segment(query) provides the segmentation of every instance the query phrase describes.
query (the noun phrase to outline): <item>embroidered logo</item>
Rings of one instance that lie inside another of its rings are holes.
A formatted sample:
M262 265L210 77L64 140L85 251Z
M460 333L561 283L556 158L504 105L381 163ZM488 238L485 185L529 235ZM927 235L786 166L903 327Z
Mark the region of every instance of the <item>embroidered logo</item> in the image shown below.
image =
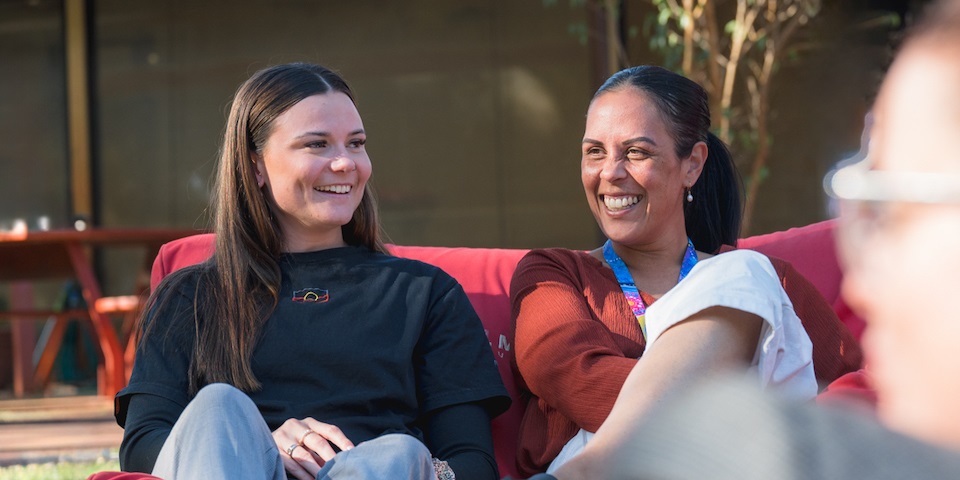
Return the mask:
M300 303L326 303L329 299L329 295L328 290L316 288L306 288L294 292L292 301Z

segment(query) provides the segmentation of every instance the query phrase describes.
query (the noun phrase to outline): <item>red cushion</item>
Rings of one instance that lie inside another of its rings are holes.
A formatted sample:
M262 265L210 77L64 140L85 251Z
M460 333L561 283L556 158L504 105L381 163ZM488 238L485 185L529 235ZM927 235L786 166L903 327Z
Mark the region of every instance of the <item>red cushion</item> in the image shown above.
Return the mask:
M439 267L455 278L464 289L482 322L495 357L499 371L510 396L514 401L508 410L493 420L491 425L494 442L494 449L500 475L519 478L516 467L517 435L525 407L519 392L512 368L513 356L513 333L509 295L510 282L516 265L528 250L508 249L426 247L396 246L390 245L388 250L396 256L419 260Z
M165 276L183 267L200 263L212 256L214 249L214 234L199 234L181 238L162 245L153 264L150 283L151 291L155 288Z

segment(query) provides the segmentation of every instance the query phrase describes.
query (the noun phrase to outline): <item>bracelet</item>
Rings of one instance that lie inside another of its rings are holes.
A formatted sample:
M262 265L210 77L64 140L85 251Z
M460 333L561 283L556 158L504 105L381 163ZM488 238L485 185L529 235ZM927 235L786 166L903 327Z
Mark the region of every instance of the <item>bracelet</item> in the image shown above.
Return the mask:
M444 461L434 458L432 460L436 475L438 480L455 480L455 474L446 461Z

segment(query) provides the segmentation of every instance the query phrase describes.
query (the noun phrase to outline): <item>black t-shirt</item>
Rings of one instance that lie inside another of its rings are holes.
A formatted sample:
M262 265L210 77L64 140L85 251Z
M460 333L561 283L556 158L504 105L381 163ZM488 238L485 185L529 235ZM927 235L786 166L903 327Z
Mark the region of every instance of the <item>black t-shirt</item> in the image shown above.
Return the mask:
M249 394L272 431L288 419L309 417L338 426L355 444L388 433L407 433L423 440L422 422L428 414L449 406L467 403L481 403L492 418L510 405L481 323L459 284L442 270L421 262L375 253L363 247L345 247L306 253L284 254L280 261L282 276L279 303L265 325L253 355L252 368L263 388ZM137 394L157 395L184 407L189 403L187 378L195 334L193 301L197 287L198 270L189 275L170 293L176 297L161 304L155 318L171 327L158 326L140 344L129 385L117 395L117 422L124 426L130 397ZM199 301L218 294L201 290Z

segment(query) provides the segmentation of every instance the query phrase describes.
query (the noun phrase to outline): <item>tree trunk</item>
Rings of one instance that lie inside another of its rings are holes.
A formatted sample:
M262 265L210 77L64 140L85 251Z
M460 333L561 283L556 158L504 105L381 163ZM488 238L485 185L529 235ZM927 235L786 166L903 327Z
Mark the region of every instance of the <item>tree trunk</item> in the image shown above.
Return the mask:
M759 187L762 181L762 173L767 164L769 154L768 123L770 81L776 57L776 40L770 37L766 46L763 65L757 80L758 85L757 92L759 96L756 106L757 149L753 160L745 202L743 219L741 231L742 236L749 235L751 231L753 218Z
M684 46L682 64L682 71L685 76L690 77L692 72L694 47L693 40L695 21L693 9L694 0L683 0L683 9L687 19L686 24L683 29L684 33Z
M708 90L710 98L709 102L712 114L711 125L716 126L720 124L723 113L720 100L721 96L722 83L720 69L720 54L721 46L716 14L715 2L711 0L700 0L703 1L705 22L707 33L707 43L708 47L707 54L707 69L710 82Z
M622 48L619 17L620 11L620 0L605 0L606 28L607 58L607 62L609 70L608 75L612 75L621 69Z
M747 36L758 13L757 9L748 7L748 0L737 0L736 26L731 36L730 54L728 58L720 104L721 110L719 137L727 144L731 144L730 123L729 111L732 104L733 93L739 62L744 49Z

